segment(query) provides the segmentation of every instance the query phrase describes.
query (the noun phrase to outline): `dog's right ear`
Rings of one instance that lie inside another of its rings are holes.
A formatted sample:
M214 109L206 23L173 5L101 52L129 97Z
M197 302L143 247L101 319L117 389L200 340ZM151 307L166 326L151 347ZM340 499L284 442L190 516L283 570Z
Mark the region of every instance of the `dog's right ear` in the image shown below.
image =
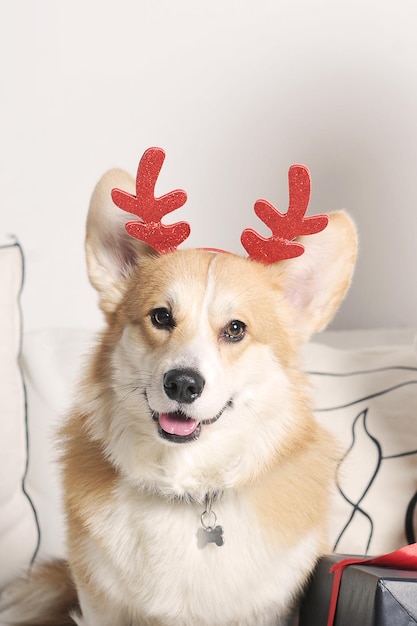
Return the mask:
M135 194L135 181L126 171L114 169L109 171L101 178L96 187L91 198L87 221L85 248L89 279L100 295L100 307L106 313L112 313L120 302L126 289L127 280L141 256L156 254L151 247L129 235L125 228L127 221L138 218L116 207L110 194L113 188L120 188Z

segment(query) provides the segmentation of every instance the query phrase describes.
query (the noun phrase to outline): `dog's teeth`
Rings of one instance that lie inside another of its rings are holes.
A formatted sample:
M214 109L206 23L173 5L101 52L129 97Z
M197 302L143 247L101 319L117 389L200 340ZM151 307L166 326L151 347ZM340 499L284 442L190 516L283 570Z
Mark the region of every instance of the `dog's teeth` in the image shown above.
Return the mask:
M161 413L159 416L159 423L161 427L166 433L174 435L182 436L186 436L192 434L196 429L198 424L197 421L191 418L186 418L177 413Z

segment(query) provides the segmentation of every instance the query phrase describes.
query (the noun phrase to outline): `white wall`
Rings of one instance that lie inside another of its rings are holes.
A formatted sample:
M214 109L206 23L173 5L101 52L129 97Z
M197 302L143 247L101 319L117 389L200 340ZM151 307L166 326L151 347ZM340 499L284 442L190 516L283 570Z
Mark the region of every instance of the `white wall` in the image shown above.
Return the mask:
M217 246L240 252L239 236L245 226L260 226L252 211L255 199L265 196L283 211L287 208L287 169L292 162L308 164L314 181L310 213L346 207L357 221L361 236L361 252L354 285L335 323L340 328L417 325L416 259L417 215L415 201L417 174L417 6L415 0L290 0L154 0L120 0L113 2L102 0L0 0L0 233L16 233L25 248L27 269L23 301L27 329L53 325L97 326L100 322L95 295L86 280L83 253L83 231L89 197L97 179L108 167L119 166L135 171L140 154L150 145L163 146L167 152L159 192L184 187L190 199L178 218L190 220L193 228L189 245Z

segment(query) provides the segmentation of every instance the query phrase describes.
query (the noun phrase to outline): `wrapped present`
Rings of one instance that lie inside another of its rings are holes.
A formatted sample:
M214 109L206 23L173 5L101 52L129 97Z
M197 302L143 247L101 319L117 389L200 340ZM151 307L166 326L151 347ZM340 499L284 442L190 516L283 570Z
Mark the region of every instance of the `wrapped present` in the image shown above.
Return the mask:
M301 605L299 626L411 626L417 623L417 545L413 544L391 554L371 559L343 558L339 555L333 555L320 559Z

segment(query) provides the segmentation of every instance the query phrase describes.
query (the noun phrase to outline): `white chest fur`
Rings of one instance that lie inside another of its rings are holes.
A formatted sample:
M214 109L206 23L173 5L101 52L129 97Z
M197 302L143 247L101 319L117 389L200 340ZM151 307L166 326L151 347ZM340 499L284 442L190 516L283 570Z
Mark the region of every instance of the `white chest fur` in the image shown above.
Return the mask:
M302 582L315 557L318 541L317 533L311 533L292 546L286 546L279 531L266 533L260 526L256 513L249 505L245 494L224 495L212 504L219 523L224 527L224 546L209 543L202 548L198 536L202 528L200 518L205 506L178 501L168 501L156 496L140 494L124 485L113 504L89 521L94 541L88 541L86 547L95 586L108 597L113 606L124 604L133 620L145 625L144 616L153 617L148 623L174 626L265 625L275 624Z

